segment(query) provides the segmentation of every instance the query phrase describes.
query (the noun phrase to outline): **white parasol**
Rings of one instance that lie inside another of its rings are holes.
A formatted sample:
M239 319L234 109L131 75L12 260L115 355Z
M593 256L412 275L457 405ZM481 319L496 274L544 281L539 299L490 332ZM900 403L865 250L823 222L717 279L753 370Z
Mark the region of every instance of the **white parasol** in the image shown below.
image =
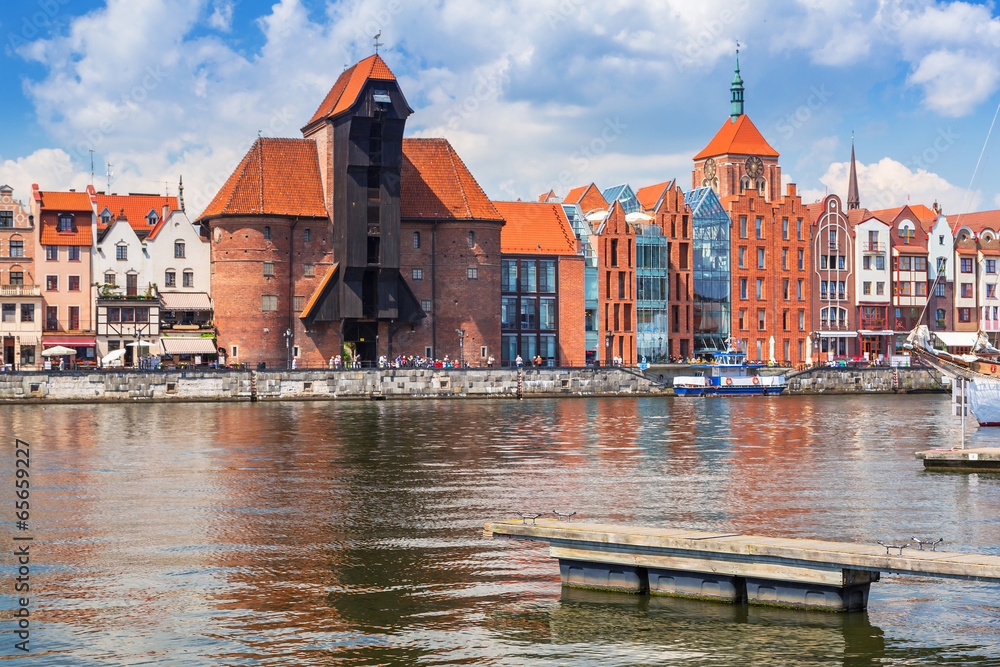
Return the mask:
M75 356L77 353L75 349L62 346L54 346L43 351L41 356L45 357L70 356Z

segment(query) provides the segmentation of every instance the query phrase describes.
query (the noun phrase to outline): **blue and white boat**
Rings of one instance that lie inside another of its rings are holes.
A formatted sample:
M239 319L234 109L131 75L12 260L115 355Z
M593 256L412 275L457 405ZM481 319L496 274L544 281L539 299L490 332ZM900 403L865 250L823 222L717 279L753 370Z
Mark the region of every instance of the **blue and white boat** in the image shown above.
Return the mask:
M784 375L759 375L760 369L767 368L767 364L748 364L746 358L746 354L737 350L730 349L725 352L716 353L713 363L697 363L690 366L697 374L690 376L676 376L673 381L673 389L678 396L701 396L720 395L724 396L747 395L777 395L783 392L787 385Z

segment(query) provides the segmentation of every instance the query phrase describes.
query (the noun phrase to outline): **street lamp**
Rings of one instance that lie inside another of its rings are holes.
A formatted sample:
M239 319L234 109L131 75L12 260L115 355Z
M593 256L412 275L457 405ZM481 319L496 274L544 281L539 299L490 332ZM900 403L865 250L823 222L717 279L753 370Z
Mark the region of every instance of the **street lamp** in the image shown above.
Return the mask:
M460 367L464 368L464 337L466 337L466 333L464 329L460 328L455 330L455 331L458 336L458 340L460 355Z
M658 339L658 357L661 363L664 359L663 344L663 339L661 335Z
M292 331L289 327L283 334L286 340L286 368L291 368L291 349Z
M614 365L611 362L611 348L614 337L612 333L608 332L605 337L606 337L606 352L605 365Z

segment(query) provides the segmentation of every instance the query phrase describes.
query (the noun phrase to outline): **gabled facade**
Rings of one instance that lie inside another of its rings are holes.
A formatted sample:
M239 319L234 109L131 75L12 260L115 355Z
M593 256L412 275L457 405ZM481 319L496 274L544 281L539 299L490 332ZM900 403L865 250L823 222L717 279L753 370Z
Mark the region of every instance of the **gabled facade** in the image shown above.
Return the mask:
M703 186L686 193L685 204L691 211L693 241L692 248L693 356L711 355L726 349L732 335L731 322L733 302L732 283L731 244L732 222L715 191L711 187Z
M855 246L855 227L862 213L853 213L850 218L838 195L828 195L821 204L810 208L814 219L811 225L811 274L809 278L812 308L813 352L822 361L857 355L857 339L858 315L854 293L857 280L855 268L859 254ZM888 247L874 246L883 253L880 261L881 271L887 270Z
M76 349L75 363L79 365L96 364L94 302L92 289L91 250L94 239L95 218L92 187L88 192L64 192L40 191L37 185L32 185L31 210L39 231L39 249L36 265L36 275L41 282L44 313L43 326L43 344L45 348L59 345Z
M40 359L43 312L40 287L35 276L35 259L37 255L34 219L13 196L13 188L4 184L0 189L0 310L2 314L0 321L1 364L8 369L35 369Z
M854 229L854 264L857 269L853 287L856 298L856 312L851 315L856 318L861 356L871 361L883 359L894 352L893 329L891 325L892 284L893 268L889 259L891 245L890 240L892 229L891 224L867 213Z
M927 313L928 295L928 236L915 212L908 206L903 206L892 216L890 224L890 235L892 255L893 328L896 334L893 348L889 354L902 354L902 345L910 331L919 324L931 324Z
M578 251L576 239L562 206L557 203L493 202L505 221L502 233L501 310L501 363L505 366L513 365L519 355L527 366L538 356L545 366L581 366L585 364L584 306L584 258Z
M595 228L598 262L598 313L601 330L604 334L604 363L612 363L617 357L626 365L636 364L635 304L635 233L626 219L626 214L620 203L615 201L604 220Z

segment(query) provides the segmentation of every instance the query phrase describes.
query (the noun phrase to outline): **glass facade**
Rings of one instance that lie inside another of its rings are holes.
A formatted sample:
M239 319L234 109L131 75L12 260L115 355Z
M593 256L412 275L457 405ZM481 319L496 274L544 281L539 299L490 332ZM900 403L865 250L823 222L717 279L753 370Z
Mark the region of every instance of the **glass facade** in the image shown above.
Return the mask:
M638 225L636 231L636 279L637 283L636 302L637 327L636 332L638 358L646 357L647 362L664 362L668 346L669 244L667 237L663 236L659 227L655 225Z
M536 356L541 356L544 364L552 366L559 363L556 352L558 348L555 332L558 328L557 285L557 266L555 260L545 259L525 258L502 260L501 275L501 327L502 331L501 352L501 364L512 366L519 354L527 367Z
M618 201L626 214L641 212L642 208L640 203L630 186L627 184L622 184L605 190L602 194L603 198L608 202L609 206L613 206L614 202Z
M685 193L685 203L692 209L693 253L693 271L694 355L712 354L726 348L726 341L730 337L731 315L731 302L730 239L731 221L714 190L709 187L700 187Z

